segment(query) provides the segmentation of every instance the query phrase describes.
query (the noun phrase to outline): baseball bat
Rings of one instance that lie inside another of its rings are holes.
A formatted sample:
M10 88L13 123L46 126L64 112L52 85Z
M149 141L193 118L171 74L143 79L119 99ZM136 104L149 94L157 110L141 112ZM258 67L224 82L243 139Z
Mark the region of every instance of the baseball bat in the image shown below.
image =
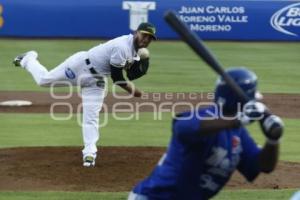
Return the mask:
M190 30L186 23L185 23L181 20L179 18L175 13L174 11L167 11L164 17L168 24L180 35L181 39L185 41L194 51L197 55L201 57L215 72L220 75L232 90L237 94L241 101L246 102L250 100L250 99L239 86L235 82L229 75L225 73L224 69L213 54L205 45L198 35L194 32Z
M180 20L178 16L176 15L174 11L167 11L164 17L167 22L194 51L198 55L218 74L223 78L226 83L239 97L241 101L248 102L250 99L244 92L240 87L229 75L225 73L224 69L218 61L213 54L205 45L198 35L196 34L188 28L187 24ZM272 132L274 137L280 138L283 132L283 126L277 123ZM271 115L271 113L267 110L264 114ZM264 121L262 118L260 121L261 126Z

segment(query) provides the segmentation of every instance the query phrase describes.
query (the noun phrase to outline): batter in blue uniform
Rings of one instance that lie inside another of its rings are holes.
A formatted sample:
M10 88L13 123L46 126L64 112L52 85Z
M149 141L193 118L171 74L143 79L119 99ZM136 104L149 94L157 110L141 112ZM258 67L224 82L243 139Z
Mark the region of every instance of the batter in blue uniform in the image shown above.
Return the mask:
M235 94L221 78L217 82L215 93L215 104L207 108L181 113L173 120L172 127L172 137L167 151L162 157L149 177L140 182L129 195L128 200L203 200L211 198L219 192L225 185L230 178L233 172L237 169L248 181L252 181L257 177L260 172L268 173L274 170L278 159L279 145L279 140L283 132L283 123L279 117L271 114L263 103L258 102L256 99L257 89L257 78L255 74L245 68L233 68L226 71L233 79L252 100L243 104ZM260 149L255 143L244 126L259 119L263 134L266 136L266 144Z

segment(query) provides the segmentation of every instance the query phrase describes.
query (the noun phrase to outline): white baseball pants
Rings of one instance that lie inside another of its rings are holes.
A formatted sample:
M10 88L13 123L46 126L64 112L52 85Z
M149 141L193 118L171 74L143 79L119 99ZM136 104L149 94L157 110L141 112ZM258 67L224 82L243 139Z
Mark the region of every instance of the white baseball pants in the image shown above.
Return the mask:
M27 66L23 66L27 71L31 73L34 79L39 86L49 87L66 86L68 85L79 86L81 87L81 92L83 112L82 121L82 129L84 145L84 149L82 151L83 157L88 156L92 156L96 159L97 148L96 144L99 138L99 113L102 107L105 96L105 83L103 77L95 77L89 70L90 66L85 61L88 57L87 52L78 52L68 58L62 63L55 68L49 71L34 58L28 58L25 64Z

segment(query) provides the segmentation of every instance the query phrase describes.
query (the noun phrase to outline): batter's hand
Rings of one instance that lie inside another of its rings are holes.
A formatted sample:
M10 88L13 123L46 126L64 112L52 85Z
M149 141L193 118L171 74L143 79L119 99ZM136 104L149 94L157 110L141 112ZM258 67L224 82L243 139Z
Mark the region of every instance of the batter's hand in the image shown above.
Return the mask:
M277 116L272 114L267 113L261 121L260 119L260 122L261 128L264 134L270 142L277 143L280 138L282 137L283 133L284 126L283 122L280 117Z
M238 119L239 119L241 124L243 125L247 125L255 121L259 120L263 118L265 113L267 110L267 108L263 103L255 101L248 101L243 107L243 111L239 113L238 114Z

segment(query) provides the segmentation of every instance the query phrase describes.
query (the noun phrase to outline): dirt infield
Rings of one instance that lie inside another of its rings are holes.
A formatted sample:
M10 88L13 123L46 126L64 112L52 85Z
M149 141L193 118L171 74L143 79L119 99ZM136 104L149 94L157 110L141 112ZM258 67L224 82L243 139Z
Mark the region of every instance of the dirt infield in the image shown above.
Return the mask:
M108 94L104 102L107 112L111 112L113 106L117 102L124 102L133 104L134 112L154 112L153 107L149 106L138 106L144 103L149 103L153 104L157 107L164 104L163 108L165 112L170 111L173 107L176 112L188 109L190 109L189 104L194 106L202 102L211 102L213 97L212 94L206 93L148 93L141 98L143 99L135 98L125 99L121 100L116 98L112 95ZM70 103L73 112L77 112L78 105L82 102L78 94L74 93L69 97L64 99L61 98L68 95L61 93L55 94L61 99L55 98L46 92L11 92L9 91L0 93L0 102L10 100L28 100L33 102L33 106L23 107L6 107L0 106L0 113L6 112L25 113L29 112L32 113L49 113L51 106L55 103ZM300 94L264 94L264 101L272 111L274 113L282 117L293 118L300 118ZM57 113L64 113L70 111L69 107L63 106L55 106L53 110ZM173 106L177 103L176 107ZM186 104L185 106L180 103ZM120 105L118 108L121 109Z
M99 191L107 192L112 191L129 191L140 180L149 174L164 151L164 148L144 147L101 147L100 155L97 159L97 166L91 169L83 168L81 160L81 152L79 147L74 148L60 147L44 147L42 148L22 148L0 149L0 172L1 176L0 183L0 191L12 190L17 191ZM269 188L277 189L286 188L300 188L300 163L280 162L275 172L270 175L262 175L252 184L247 183L243 177L237 173L234 174L230 182L226 187L233 189L248 188L254 188L258 189ZM0 113L49 113L52 103L63 102L68 102L73 108L73 112L77 112L77 108L81 101L79 96L73 93L70 98L64 99L54 99L49 93L39 92L0 92L0 102L8 100L28 100L33 102L33 106L23 107L6 107L0 106ZM178 94L172 93L150 93L141 100L134 99L122 100L135 105L150 102L157 106L161 104L166 103L163 111L168 112L176 103L185 102L191 103L194 106L200 102L210 102L212 98L209 94L183 93ZM282 117L293 118L300 118L300 95L282 94L264 94L264 101L272 111ZM105 98L106 111L111 112L114 104L121 101L110 94ZM59 113L69 112L67 107L57 107L53 111ZM152 107L139 107L142 108L133 112L153 112ZM177 106L174 110L178 112L189 108L184 106ZM137 106L132 106L136 109Z
M12 190L23 191L44 191L48 190L61 191L107 191L130 191L137 182L149 174L164 151L164 148L140 147L102 147L100 155L97 159L97 164L95 168L83 168L82 166L80 149L78 147L74 148L64 148L45 147L41 148L20 148L4 149L0 150L0 172L1 176L0 183L0 191ZM286 188L300 188L300 165L292 162L280 162L275 172L269 175L260 175L258 179L252 184L247 183L239 174L235 173L227 187L235 189L246 188L258 188L262 189L267 188L279 189Z

